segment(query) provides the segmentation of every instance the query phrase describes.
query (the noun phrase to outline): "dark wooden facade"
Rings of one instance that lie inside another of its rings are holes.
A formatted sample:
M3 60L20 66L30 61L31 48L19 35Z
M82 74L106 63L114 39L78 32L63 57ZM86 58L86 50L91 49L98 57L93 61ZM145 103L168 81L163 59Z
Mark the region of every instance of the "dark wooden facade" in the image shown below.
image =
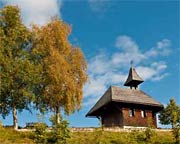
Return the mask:
M108 127L116 126L121 127L127 127L131 126L138 127L146 127L149 125L153 125L156 129L157 125L156 118L156 113L162 110L164 106L160 103L156 101L151 97L142 91L137 89L138 84L142 83L143 81L136 72L134 68L130 68L129 75L127 80L125 83L126 86L130 86L130 89L111 86L99 100L87 114L86 116L91 117L96 117L100 119L103 126Z
M152 126L157 127L156 120L156 113L151 110L147 109L146 110L141 108L134 108L123 107L125 108L115 109L114 109L108 112L109 113L104 113L100 116L101 120L103 126L108 127L118 126L120 127L129 126L142 127L146 127L150 125L154 125ZM134 111L134 115L132 116L130 116L130 111L133 109ZM142 115L143 112L146 115Z

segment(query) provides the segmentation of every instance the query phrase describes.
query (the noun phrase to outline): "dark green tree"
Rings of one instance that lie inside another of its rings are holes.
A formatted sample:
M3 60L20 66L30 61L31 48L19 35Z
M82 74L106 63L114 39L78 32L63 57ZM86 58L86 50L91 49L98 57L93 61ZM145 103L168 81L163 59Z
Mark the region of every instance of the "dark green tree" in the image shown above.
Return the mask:
M18 122L17 111L21 111L25 109L30 111L30 105L34 97L33 92L33 86L38 80L38 66L36 66L34 60L33 62L29 51L31 44L32 34L28 28L22 23L20 16L20 11L18 7L12 6L6 6L0 10L0 59L1 57L0 64L0 115L1 113L4 119L12 110L13 118L13 123L14 129L18 129Z
M161 111L159 117L160 123L166 125L170 124L172 127L173 129L179 122L180 124L180 108L176 103L174 99L170 99L170 103L165 107L163 111Z
M159 117L161 125L162 124L166 125L171 124L172 128L172 133L175 139L175 143L179 144L180 140L180 106L177 105L174 99L170 99L170 102L166 107L160 114Z

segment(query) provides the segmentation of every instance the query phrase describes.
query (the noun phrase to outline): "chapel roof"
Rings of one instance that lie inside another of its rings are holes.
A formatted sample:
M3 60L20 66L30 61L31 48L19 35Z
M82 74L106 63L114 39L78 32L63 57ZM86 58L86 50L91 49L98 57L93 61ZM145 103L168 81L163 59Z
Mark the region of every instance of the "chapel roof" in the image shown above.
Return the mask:
M148 95L144 92L140 90L136 89L121 88L116 86L111 86L97 102L87 114L86 116L93 116L93 113L104 106L111 102L115 102L126 103L142 105L151 106L159 108L163 108L163 105L159 102L155 100L150 96Z

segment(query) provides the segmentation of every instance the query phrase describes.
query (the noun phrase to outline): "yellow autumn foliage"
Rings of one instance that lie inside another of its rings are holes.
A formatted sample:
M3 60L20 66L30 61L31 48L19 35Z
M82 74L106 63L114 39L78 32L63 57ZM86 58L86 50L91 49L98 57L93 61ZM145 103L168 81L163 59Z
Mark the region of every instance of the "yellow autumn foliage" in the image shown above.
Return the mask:
M71 33L71 27L59 19L55 19L46 25L41 27L35 26L33 27L34 33L34 38L33 53L39 58L41 63L43 67L42 74L43 84L42 102L46 104L49 108L57 113L61 110L58 108L63 108L66 114L73 112L76 110L80 109L83 96L83 86L87 80L87 66L85 58L83 53L80 48L72 46L68 39L69 34Z

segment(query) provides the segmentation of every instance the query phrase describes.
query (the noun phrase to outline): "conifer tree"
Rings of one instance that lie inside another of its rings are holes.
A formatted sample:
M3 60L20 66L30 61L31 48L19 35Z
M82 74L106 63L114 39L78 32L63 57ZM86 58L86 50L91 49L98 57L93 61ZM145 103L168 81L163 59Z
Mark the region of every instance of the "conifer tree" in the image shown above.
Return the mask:
M176 103L174 99L170 99L170 102L160 114L159 117L161 125L162 124L166 125L171 124L172 128L174 128L179 122L180 124L180 108Z

